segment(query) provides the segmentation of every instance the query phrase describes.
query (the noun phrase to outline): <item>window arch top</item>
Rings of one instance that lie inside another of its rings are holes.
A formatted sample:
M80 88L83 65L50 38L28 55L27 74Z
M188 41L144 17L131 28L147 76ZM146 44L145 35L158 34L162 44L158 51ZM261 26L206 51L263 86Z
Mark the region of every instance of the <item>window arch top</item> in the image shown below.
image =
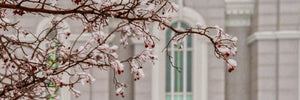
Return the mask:
M176 22L175 22L172 24L171 25L173 28L181 30L186 30L191 27L186 23L182 21L178 21ZM170 29L169 28L166 32L166 37L165 41L166 39L165 43L168 44L169 40L170 41L172 37L173 36L177 33L174 32ZM186 43L182 43L181 45L185 46L185 44L187 48L192 48L192 35L188 35L185 40L184 42L188 42ZM180 45L176 45L178 46L174 48L179 48ZM168 48L170 48L173 46L169 45Z

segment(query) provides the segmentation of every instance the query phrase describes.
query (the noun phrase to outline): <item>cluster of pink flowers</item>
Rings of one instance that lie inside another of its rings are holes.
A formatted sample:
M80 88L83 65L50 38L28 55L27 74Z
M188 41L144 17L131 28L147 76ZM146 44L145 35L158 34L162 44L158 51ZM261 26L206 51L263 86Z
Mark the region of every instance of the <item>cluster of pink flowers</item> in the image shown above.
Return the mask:
M218 57L222 57L226 62L228 66L228 72L232 72L235 68L237 66L237 62L233 59L228 58L232 55L233 56L235 56L237 52L237 39L238 41L237 37L232 37L229 35L225 33L224 32L221 27L215 26L214 28L218 30L217 34L215 36L214 41L215 45L216 43L217 49L220 53L216 52L216 53Z
M158 29L164 30L169 27L175 34L170 42L171 45L180 45L181 49L183 40L187 36L193 34L204 36L208 38L215 48L216 57L224 59L227 64L229 73L236 68L237 62L231 58L237 54L237 38L224 33L222 29L218 26L208 27L203 27L199 25L186 30L177 30L169 25L173 13L178 11L179 6L169 0L69 0L74 4L75 8L66 8L55 5L62 0L50 0L45 3L39 2L35 0L5 0L0 2L0 29L13 34L0 34L0 62L5 72L0 74L0 79L10 80L4 84L0 84L0 98L11 99L19 99L17 97L24 99L32 97L36 99L44 98L46 94L45 91L48 91L56 99L60 99L55 93L55 89L51 89L48 85L52 82L55 87L67 87L76 97L80 97L80 91L76 90L74 86L79 82L91 84L96 80L87 71L95 67L105 70L113 69L114 74L113 79L116 89L116 95L125 96L124 93L126 88L126 84L119 81L117 75L122 75L127 67L124 63L128 63L135 80L141 80L145 75L143 69L143 63L150 63L154 64L158 58L152 50L156 47L155 42L157 38L150 30L153 26L158 25ZM20 16L30 13L43 18L47 14L53 14L52 18L46 28L39 33L35 33L22 28L15 20L9 20L7 15ZM130 38L134 38L143 41L145 48L138 54L126 59L120 59L118 49L127 46ZM66 22L67 19L72 21L76 20L82 23L82 32L71 32ZM115 35L121 35L119 44L114 44L107 41ZM83 36L89 36L83 45L78 45L83 41L79 39ZM30 37L31 41L22 41L25 39L20 35ZM217 34L211 34L207 30L218 30ZM65 43L70 39L69 37L75 37L69 45ZM66 80L70 80L65 82L63 76L68 76ZM25 93L23 89L32 89ZM111 20L115 21L113 26L112 24ZM49 38L50 34L53 38ZM62 37L66 37L62 41ZM53 32L56 32L53 37ZM32 9L29 11L25 10Z

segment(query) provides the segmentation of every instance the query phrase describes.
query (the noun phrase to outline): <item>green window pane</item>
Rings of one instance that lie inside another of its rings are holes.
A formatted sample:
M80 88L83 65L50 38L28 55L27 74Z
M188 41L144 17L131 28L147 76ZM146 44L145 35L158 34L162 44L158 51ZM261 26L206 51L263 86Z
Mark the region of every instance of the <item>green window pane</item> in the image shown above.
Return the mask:
M52 61L56 60L56 55L55 54L51 54L50 57L50 58Z
M190 35L186 37L187 39L187 47L190 48L192 47L192 36ZM189 25L183 22L181 22L181 26L180 27L186 30L187 29L191 28L190 27Z
M168 44L169 40L171 40L171 38L173 31L171 29L167 29L166 34L166 39L165 43ZM175 24L174 22L171 26L174 28L178 28L177 27L178 22L177 22ZM172 46L170 45L167 47L170 48Z
M183 95L174 95L174 100L183 100Z
M171 25L173 28L177 28L178 22L176 22Z
M171 34L173 32L169 29L168 28L166 35L166 39L165 44L166 44L166 46L171 38ZM172 46L170 45L167 47L170 48Z
M165 68L166 74L166 83L165 84L166 88L166 92L171 92L171 67L169 58L166 56L166 60L165 58L166 62L166 70ZM169 53L171 53L170 50Z
M180 50L176 50L174 51L169 51L168 50L169 54L174 53L174 55L172 55L173 64L177 67L180 67L177 69L181 71L179 71L175 70L174 73L171 73L171 66L168 57L166 57L166 62L165 66L166 70L166 84L165 82L166 88L166 92L168 93L172 92L177 93L174 95L166 95L165 99L167 100L171 100L171 96L172 98L173 96L174 100L183 100L184 98L184 95L178 95L184 92L183 87L183 78L186 78L186 87L187 87L185 91L191 93L192 91L192 57L192 51L189 50L185 51ZM176 22L171 25L173 28L177 28L178 24L180 28L181 29L189 29L190 26L188 24L181 22ZM186 37L186 46L188 48L192 48L192 44L193 38L192 40L192 35L190 35ZM166 34L166 39L165 43L169 43L167 42L171 39L172 35L173 32L169 29L167 29ZM184 99L189 100L192 100L192 95L185 95L186 98ZM172 47L175 48L179 48L180 44L178 44L177 47ZM186 59L183 58L184 54L183 56L184 53L186 55ZM183 76L183 73L186 73L186 76ZM174 84L174 87L171 87L171 85L172 84ZM186 67L186 70L182 70L185 69L182 67ZM186 64L186 66L182 66L184 65L185 62ZM175 91L171 91L171 88L174 90ZM171 46L167 47L170 48L171 48ZM171 78L171 77L173 77L172 81ZM183 42L182 46L184 44Z
M55 37L57 33L57 29L55 28L53 29L52 30L48 35L47 38L50 39L56 38ZM48 28L48 33L51 29L52 28Z
M165 100L171 100L171 96L170 95L166 95Z
M186 29L190 28L189 25L183 22L182 21L180 25L182 25L180 27L186 30Z
M54 42L50 45L53 47L57 47L57 43Z
M57 67L57 63L54 63L52 66L52 68L56 68Z
M187 38L187 47L190 48L192 47L192 35L189 35L185 38Z
M176 71L174 73L174 83L175 81L174 88L175 92L182 92L183 90L183 76L182 72ZM174 61L176 68L177 66L180 71L183 71L181 70L183 66L183 52L181 51L174 51L175 54L174 57L175 55L174 59L175 57Z
M186 100L192 100L192 95L187 95Z
M186 58L187 62L186 60L187 64L187 90L188 92L192 92L192 51L187 51L187 60Z

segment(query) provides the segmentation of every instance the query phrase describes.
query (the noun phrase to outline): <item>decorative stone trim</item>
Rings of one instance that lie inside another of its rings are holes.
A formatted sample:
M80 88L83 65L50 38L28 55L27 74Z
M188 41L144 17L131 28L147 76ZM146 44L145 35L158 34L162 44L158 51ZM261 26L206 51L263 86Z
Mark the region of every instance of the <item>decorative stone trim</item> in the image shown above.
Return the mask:
M226 0L226 21L225 19L226 26L233 26L237 27L240 26L250 26L251 22L251 16L253 13L254 6L254 2L251 0Z
M247 38L247 44L250 44L256 41L257 40L267 40L282 39L300 39L300 31L274 31L276 32L272 31L268 31L264 32L256 32Z
M137 38L129 38L133 44L144 44L144 41L142 39L138 40Z
M193 67L193 76L199 76L197 77L193 77L193 100L207 100L207 85L208 79L207 72L208 68L207 61L208 57L207 52L208 40L204 38L206 37L200 36L195 36L195 39L193 38L193 50L195 54L193 55L202 55L200 56L193 56L193 59L198 61L193 61L193 65L199 65L202 67ZM163 60L159 60L158 63L153 66L152 79L152 100L165 100L165 85L164 87L165 78L164 80L165 74L165 63L167 63ZM195 24L199 23L205 26L205 21L203 17L195 10L187 7L183 7L180 12L179 14L174 15L173 20L174 21L169 23L172 23L178 21L182 21L187 23L192 26L195 26ZM161 39L158 43L157 46L159 48L165 48L164 41L165 36L160 34L165 34L166 30L162 31L157 30L157 27L154 27L153 33ZM154 49L155 54L160 54L158 59L165 59L165 55L162 53L162 49ZM140 42L135 42L138 43Z

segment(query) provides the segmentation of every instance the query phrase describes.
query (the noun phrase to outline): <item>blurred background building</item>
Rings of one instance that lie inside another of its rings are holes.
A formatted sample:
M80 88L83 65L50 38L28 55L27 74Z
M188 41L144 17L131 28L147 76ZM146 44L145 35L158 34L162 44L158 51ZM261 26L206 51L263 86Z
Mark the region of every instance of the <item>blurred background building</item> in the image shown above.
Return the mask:
M300 90L299 86L300 72L300 0L206 0L176 0L181 10L170 25L183 29L198 23L205 25L217 25L223 28L226 32L238 37L239 41L238 48L238 53L236 57L238 64L237 69L231 73L226 72L226 64L221 60L215 58L212 46L209 42L197 36L193 36L186 39L183 50L170 49L169 51L173 56L173 61L175 65L182 66L183 72L178 72L167 63L168 61L165 56L165 53L161 52L166 43L165 41L169 39L169 35L174 34L169 30L162 32L152 31L155 33L159 33L164 35L158 35L160 38L156 52L159 57L159 61L154 66L150 63L144 64L145 78L138 81L134 82L129 70L127 72L128 77L125 75L120 77L121 81L125 82L128 86L126 90L125 98L115 97L115 90L111 78L112 73L103 71L100 72L96 70L91 72L97 81L88 88L85 87L79 88L82 92L82 96L77 99L86 100L88 99L93 100L300 100ZM136 40L132 40L132 45L127 50L127 52L121 51L124 57L134 55L144 48L144 43Z
M205 26L218 25L233 36L237 36L239 40L238 47L238 53L236 57L239 66L231 73L227 72L226 64L221 60L215 57L211 43L199 36L191 36L186 39L184 43L185 47L181 50L171 47L169 51L173 56L172 60L176 66L181 66L183 70L179 72L170 67L169 61L162 50L166 44L167 41L173 33L169 30L163 31L157 31L154 27L153 32L161 39L157 44L156 55L159 55L159 59L155 65L148 63L144 64L145 77L138 81L134 82L130 69L126 69L122 76L118 76L121 82L127 83L125 98L115 95L115 90L112 79L113 71L105 71L95 68L89 72L97 79L94 84L82 86L79 85L75 87L81 91L81 96L77 99L69 93L62 91L62 99L69 100L300 100L300 90L299 86L300 82L300 6L300 0L202 0L176 0L180 8L179 14L175 16L171 25L179 29L184 29L199 23ZM119 52L123 58L135 55L144 48L144 42L136 40L131 40L129 46L125 49L120 49ZM28 20L19 24L23 24L30 28L39 32L43 24L51 20L33 18L28 15L23 15ZM78 32L83 28L79 22L70 21L67 22L70 27L71 32ZM116 35L112 42L117 44L119 36ZM58 3L59 6L65 3ZM85 42L84 38L80 41ZM27 23L36 23L34 24L25 24Z

